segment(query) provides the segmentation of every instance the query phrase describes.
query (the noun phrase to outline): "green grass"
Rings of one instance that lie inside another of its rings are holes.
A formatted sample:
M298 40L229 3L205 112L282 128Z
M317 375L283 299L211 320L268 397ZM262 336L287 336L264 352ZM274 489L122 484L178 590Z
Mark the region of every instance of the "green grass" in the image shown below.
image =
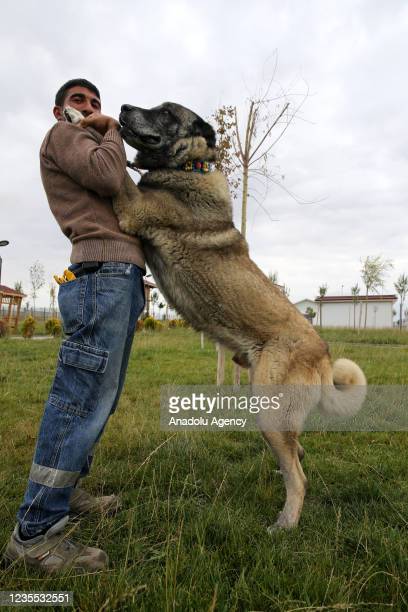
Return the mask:
M80 540L104 547L110 557L110 569L102 574L82 576L72 575L46 579L26 573L24 567L11 567L0 573L0 590L74 590L75 610L138 610L155 611L167 610L278 611L301 610L408 610L408 524L407 433L305 433L301 439L306 451L304 467L310 484L299 529L268 536L265 527L273 522L284 501L284 488L273 459L258 433L161 432L159 428L160 385L165 384L214 384L217 354L209 341L201 351L199 336L190 330L178 329L136 335L126 385L116 415L111 419L86 487L94 493L122 492L125 508L115 517L99 520L83 519L74 534ZM41 414L53 375L59 342L55 340L21 341L9 339L0 342L1 423L0 428L1 464L0 547L5 548L26 483ZM356 360L364 369L371 384L408 384L408 348L388 346L399 344L393 330L382 333L368 332L357 336L341 330L322 332L329 343L333 357L346 356ZM232 380L232 370L228 364L227 380Z
M316 329L321 336L328 342L336 342L361 343L375 345L403 345L408 346L408 330L404 329L400 331L398 328L382 329L362 329L358 331L348 328L324 328L321 330L318 326Z

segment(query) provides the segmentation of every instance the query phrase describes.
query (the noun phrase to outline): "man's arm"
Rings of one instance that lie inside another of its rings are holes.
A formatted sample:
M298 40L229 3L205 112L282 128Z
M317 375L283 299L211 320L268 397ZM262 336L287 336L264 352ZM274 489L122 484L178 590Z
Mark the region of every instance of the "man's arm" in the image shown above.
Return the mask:
M119 191L126 174L126 155L123 142L116 128L112 127L106 131L100 144L96 143L92 136L87 130L67 122L62 121L57 123L51 131L46 150L46 156L53 160L56 165L76 182L85 188L94 191L103 197L111 197L116 195Z

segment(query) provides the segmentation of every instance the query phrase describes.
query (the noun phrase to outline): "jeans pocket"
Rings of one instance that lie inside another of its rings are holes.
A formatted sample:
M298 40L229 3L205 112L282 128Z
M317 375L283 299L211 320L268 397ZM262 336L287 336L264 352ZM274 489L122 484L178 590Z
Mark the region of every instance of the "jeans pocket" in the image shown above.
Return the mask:
M84 307L87 282L87 276L83 276L78 279L66 282L59 286L58 299L58 303L63 325L64 332L68 335L72 334L80 328L84 322Z
M82 417L86 417L95 411L100 404L100 389L105 376L110 354L108 350L84 344L73 342L65 340L61 345L58 360L57 370L48 400L50 404L64 411Z
M109 353L107 350L97 348L97 347L81 344L74 342L64 341L61 346L59 356L59 360L65 365L71 366L99 373L104 373L106 369L108 361Z

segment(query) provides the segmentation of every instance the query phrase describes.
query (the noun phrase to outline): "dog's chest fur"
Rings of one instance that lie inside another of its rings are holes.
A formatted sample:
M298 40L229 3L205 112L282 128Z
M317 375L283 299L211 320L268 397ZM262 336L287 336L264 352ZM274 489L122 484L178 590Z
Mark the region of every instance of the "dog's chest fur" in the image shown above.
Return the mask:
M232 219L232 206L225 178L218 171L207 175L186 174L175 171L156 171L145 174L139 184L142 190L153 193L152 204L155 213L146 218L145 225L139 233L146 259L160 290L172 306L198 329L207 328L209 319L215 321L228 315L223 311L226 307L220 284L226 282L216 277L215 267L222 261L227 265L241 256L248 257L248 250L246 242L238 230L234 227Z

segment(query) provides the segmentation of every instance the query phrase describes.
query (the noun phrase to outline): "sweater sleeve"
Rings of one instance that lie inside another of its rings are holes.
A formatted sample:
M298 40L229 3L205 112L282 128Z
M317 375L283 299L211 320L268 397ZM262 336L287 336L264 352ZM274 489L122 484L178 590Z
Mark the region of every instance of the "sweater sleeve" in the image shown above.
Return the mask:
M119 192L126 173L126 155L122 139L116 129L111 129L106 132L100 143L96 142L92 134L86 129L64 122L58 122L51 131L46 150L46 156L53 160L60 170L69 176L76 182L86 189L90 189L103 197L113 197Z

